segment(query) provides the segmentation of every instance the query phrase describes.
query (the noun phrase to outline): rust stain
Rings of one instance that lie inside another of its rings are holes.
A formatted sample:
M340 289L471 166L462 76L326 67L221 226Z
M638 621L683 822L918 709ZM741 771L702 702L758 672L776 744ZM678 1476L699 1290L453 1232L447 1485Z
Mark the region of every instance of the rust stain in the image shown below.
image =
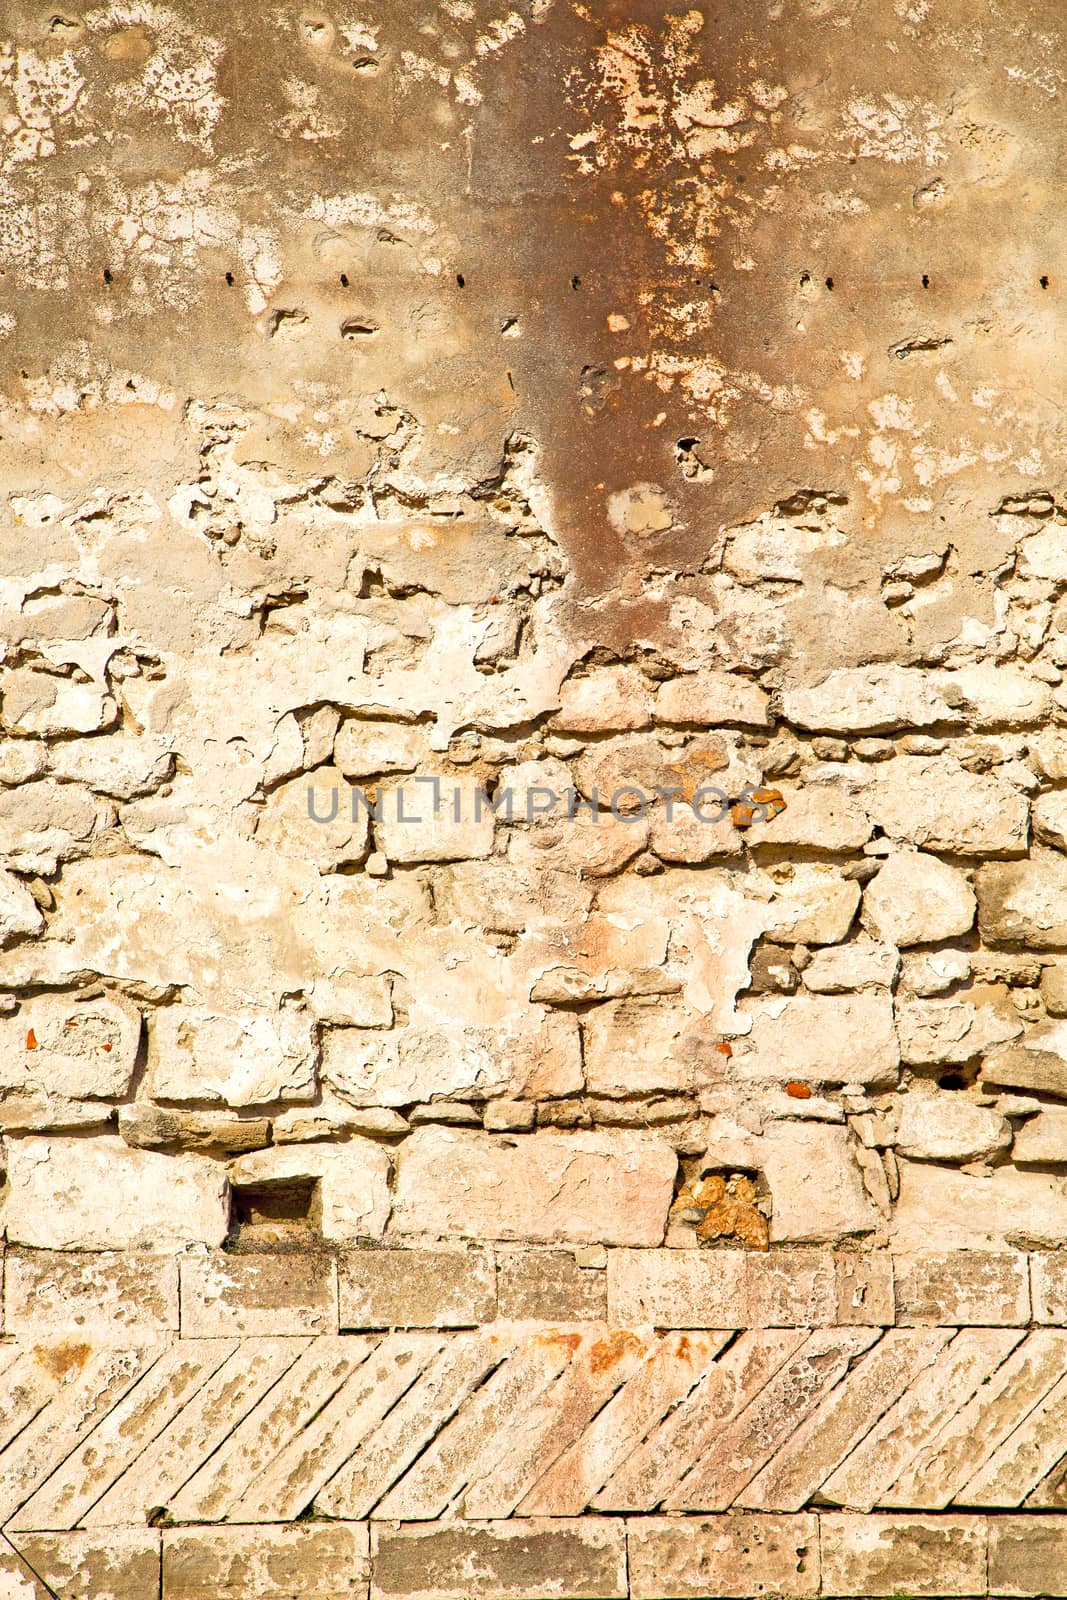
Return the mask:
M787 1095L795 1099L800 1099L805 1100L811 1098L812 1091L809 1085L799 1081L789 1081L786 1086L786 1091Z
M636 1347L639 1342L634 1334L623 1331L616 1331L596 1341L591 1348L589 1358L592 1374L598 1374L614 1365Z
M73 1372L82 1370L91 1356L91 1348L88 1344L68 1342L51 1346L38 1346L34 1348L34 1358L50 1375L57 1379L62 1378Z

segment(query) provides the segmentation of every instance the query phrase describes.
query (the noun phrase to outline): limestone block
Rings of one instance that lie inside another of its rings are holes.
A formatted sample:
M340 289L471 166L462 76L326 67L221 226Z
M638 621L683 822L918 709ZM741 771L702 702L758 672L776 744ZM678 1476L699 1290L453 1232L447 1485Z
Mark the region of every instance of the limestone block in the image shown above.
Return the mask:
M872 824L859 803L849 795L828 784L809 784L798 788L783 784L780 791L786 803L784 810L768 820L755 822L745 833L746 843L751 847L765 844L835 852L861 849L871 836Z
M953 996L916 1000L898 1000L895 1011L902 1060L911 1065L932 1065L964 1062L1017 1037L1022 1031L1022 1025L1004 988L993 985L976 985Z
M397 1184L392 1225L393 1233L526 1241L654 1245L662 1241L678 1160L669 1145L655 1136L626 1131L557 1133L548 1131L510 1137L456 1131L442 1126L418 1129L399 1147Z
M728 811L720 818L715 805L702 805L703 816L688 804L675 800L669 808L661 801L652 811L648 847L664 861L691 865L740 855L744 847L743 836L735 826Z
M724 1058L713 1049L717 1038L701 1030L700 1020L679 1003L659 996L634 996L595 1007L585 1015L582 1026L586 1084L590 1094L619 1097L658 1092L686 1092L705 1080L705 1074L720 1077Z
M782 696L782 710L786 720L810 731L850 734L886 732L962 720L958 711L930 675L919 670L890 665L879 665L865 668L847 668L833 671L821 682L810 688L790 688Z
M898 1324L907 1325L1022 1326L1030 1321L1030 1301L1027 1256L1019 1252L993 1252L977 1249L950 1251L927 1251L894 1255L894 1279Z
M83 1529L58 1533L18 1533L13 1538L19 1553L48 1586L50 1592L71 1600L153 1600L159 1591L160 1532L152 1527L134 1528ZM13 1589L10 1594L22 1600L20 1592Z
M0 853L6 865L18 871L48 874L55 871L57 863L85 853L92 840L114 818L110 808L77 784L56 783L49 778L0 791Z
M1067 582L1067 555L1060 525L1058 521L1048 523L1044 528L1019 541L1018 549L1018 571L1020 576L1056 582Z
M846 993L868 988L889 989L895 980L900 963L897 951L890 946L865 939L858 939L841 946L828 946L816 950L801 975L804 987L813 993L828 994Z
M770 1189L773 1207L770 1232L771 1243L831 1243L872 1232L880 1221L867 1196L859 1168L850 1147L846 1128L822 1123L778 1122L767 1126L762 1145L763 1172Z
M498 1315L504 1319L568 1322L586 1320L607 1321L607 1272L601 1267L580 1264L573 1251L547 1249L533 1250L497 1249Z
M169 1156L130 1148L121 1138L108 1136L85 1139L28 1137L8 1140L7 1170L10 1189L4 1213L10 1242L46 1249L136 1249L166 1251L192 1243L221 1244L229 1224L226 1172L207 1157L192 1155Z
M215 1338L314 1335L338 1332L337 1268L334 1259L319 1252L272 1254L187 1254L180 1259L181 1325L183 1338Z
M333 747L333 764L346 779L359 779L392 773L416 771L428 756L429 750L425 732L420 725L384 720L368 720L357 718L346 718L339 725Z
M381 785L378 790L381 820L374 822L376 846L393 862L405 864L467 860L487 857L492 854L496 822L495 814L479 784L473 780L420 772L410 779Z
M964 1162L984 1159L1012 1145L1012 1130L1006 1119L995 1110L974 1104L957 1092L913 1092L902 1097L896 1145L900 1154L919 1160Z
M790 863L780 876L775 876L776 891L772 904L768 907L767 928L780 941L815 945L836 944L846 937L860 902L860 884L843 877L837 867L820 863Z
M482 1250L366 1249L343 1252L340 1261L340 1326L346 1329L361 1329L433 1327L442 1328L469 1327L493 1320L496 1314L496 1288L494 1263L490 1252Z
M365 1106L400 1106L440 1098L483 1098L507 1093L511 1084L510 1070L500 1035L488 1028L452 1026L438 1030L412 1028L391 1032L358 1028L330 1028L323 1034L322 1079L355 1104Z
M988 1591L991 1595L1005 1596L1053 1595L1064 1586L1064 1574L1067 1569L1067 1516L1047 1515L989 1517Z
M1067 1256L1059 1253L1034 1253L1029 1258L1033 1312L1033 1318L1036 1323L1057 1326L1067 1326Z
M313 864L321 872L331 872L343 865L362 861L368 851L369 813L361 795L334 766L323 766L280 785L270 793L257 821L255 838L264 846L283 855Z
M611 667L591 670L585 676L569 678L560 691L560 708L553 718L553 725L558 731L576 734L596 734L644 728L651 724L651 697L649 685L638 671L626 667Z
M803 1514L789 1516L730 1513L713 1517L660 1518L648 1517L628 1519L631 1600L660 1600L666 1595L679 1597L734 1596L770 1594L783 1597L805 1597L819 1594L819 1534L816 1516Z
M157 1106L148 1102L137 1102L120 1108L118 1115L119 1132L128 1145L151 1150L190 1150L222 1155L235 1155L268 1146L271 1142L271 1123L265 1118L240 1118L229 1113L194 1111Z
M814 1085L853 1083L883 1085L895 1082L900 1056L893 1022L892 1005L887 994L866 991L851 995L809 995L765 997L748 1002L744 1008L753 1020L750 1034L732 1041L731 1070L741 1079L801 1080Z
M1047 1107L1025 1121L1016 1134L1012 1154L1013 1162L1019 1166L1032 1166L1052 1164L1067 1165L1067 1107Z
M991 663L980 663L931 676L949 701L960 708L968 725L980 728L1028 727L1047 720L1051 698L1048 686L1018 667Z
M67 1098L118 1098L126 1093L133 1077L141 1035L141 1015L132 1005L105 998L82 1000L72 997L43 994L23 1002L16 1014L0 1018L0 1087L7 1089L36 1089Z
M890 857L864 891L863 902L864 917L874 933L891 944L905 946L936 942L964 934L973 926L976 908L975 894L963 873L927 853L900 851Z
M1015 1089L1033 1090L1067 1099L1067 1023L1058 1021L1029 1030L1019 1041L984 1057L982 1068L982 1083Z
M162 1581L167 1600L262 1600L364 1600L368 1578L368 1535L366 1523L308 1522L285 1525L232 1525L216 1528L188 1527L163 1530Z
M149 1092L158 1099L191 1102L219 1101L239 1107L282 1101L305 1101L313 1098L315 1086L315 1053L310 1015L296 1006L283 1006L279 1011L253 1010L227 1015L204 1008L175 1006L161 1008L154 1016L150 1030Z
M976 877L980 930L984 939L994 944L1023 944L1033 949L1054 948L1067 945L1067 858L1061 852L1035 847L1028 859L1020 862L994 862L981 866Z
M65 735L99 733L112 726L117 719L118 711L114 698L98 683L80 683L73 679L27 668L16 668L0 674L0 693L3 697L3 719L6 730L23 734L38 734L48 738Z
M7 946L17 939L39 933L44 926L44 919L38 906L30 893L14 875L0 868L0 947Z
M752 681L734 674L710 669L703 669L662 683L655 698L653 712L656 723L691 724L707 727L732 726L764 727L770 724L769 696Z
M948 755L932 757L903 755L871 768L860 797L865 810L889 837L925 850L981 857L992 855L1026 855L1030 810L1027 797L998 775L968 772Z
M934 1516L823 1513L820 1517L823 1594L868 1597L899 1595L942 1597L985 1594L986 1590L986 1519L982 1516L945 1514Z
M95 792L120 801L127 801L154 793L173 773L174 758L163 742L143 735L135 737L117 731L106 738L66 739L52 744L49 749L48 764L50 775L66 784L83 784Z
M1067 1016L1067 962L1055 961L1043 967L1040 982L1041 998L1048 1013L1057 1017Z
M4 1265L4 1326L7 1333L30 1340L55 1337L57 1330L84 1337L93 1344L124 1344L178 1330L178 1262L172 1257L136 1252L73 1252L8 1250Z
M827 1251L794 1249L766 1254L726 1249L666 1250L615 1250L608 1254L608 1308L611 1325L709 1329L767 1327L803 1327L876 1324L892 1320L892 1303L870 1272L864 1272L861 1286L855 1274L847 1275L848 1256ZM865 1263L868 1257L856 1256L855 1261Z
M321 1231L324 1240L342 1243L364 1237L381 1238L390 1212L389 1186L390 1160L385 1150L368 1139L352 1138L339 1145L311 1144L289 1144L244 1155L230 1164L230 1180L235 1187L318 1181Z
M625 1531L621 1520L601 1518L512 1518L502 1521L375 1523L372 1535L372 1600L527 1600L532 1596L553 1593L575 1600L619 1600L627 1594Z
M988 1176L970 1176L940 1166L899 1160L900 1190L892 1221L893 1249L904 1252L945 1249L968 1250L1055 1249L1067 1235L1067 1180L1041 1173L1017 1171L1010 1167L997 1168Z
M1034 835L1037 840L1060 851L1067 850L1067 795L1059 790L1037 797L1032 806L1032 822Z

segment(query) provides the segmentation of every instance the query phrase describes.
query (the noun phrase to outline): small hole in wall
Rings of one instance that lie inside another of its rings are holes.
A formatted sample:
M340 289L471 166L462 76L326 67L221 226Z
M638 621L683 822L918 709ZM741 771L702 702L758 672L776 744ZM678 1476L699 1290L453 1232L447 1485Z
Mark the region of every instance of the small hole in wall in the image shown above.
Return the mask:
M950 1072L941 1076L938 1081L939 1087L944 1090L964 1090L968 1088L968 1082L961 1073Z
M925 289L930 286L930 279L928 274L924 273L921 278L922 287Z
M465 276L461 273L456 273L456 282L459 288L464 288L466 283Z
M801 288L805 288L809 286L811 282L811 278L809 273L805 271L801 273L799 280L799 285Z
M1039 280L1040 286L1043 290L1047 290L1051 284L1048 275L1042 275Z
M577 275L573 275L570 280L570 284L572 291L577 291L581 285L581 278Z
M113 280L111 271L106 267L103 271L102 276L104 283L110 285Z
M228 286L233 286L235 282L234 274L230 271L225 272L225 281Z
M828 276L825 280L825 286L828 291L833 291L834 287L834 280L832 276Z
M231 1197L230 1241L239 1245L255 1245L274 1244L292 1248L310 1244L321 1233L321 1202L318 1179L299 1179L234 1186Z
M342 287L349 287L349 279L346 273L342 272L339 277L339 282Z

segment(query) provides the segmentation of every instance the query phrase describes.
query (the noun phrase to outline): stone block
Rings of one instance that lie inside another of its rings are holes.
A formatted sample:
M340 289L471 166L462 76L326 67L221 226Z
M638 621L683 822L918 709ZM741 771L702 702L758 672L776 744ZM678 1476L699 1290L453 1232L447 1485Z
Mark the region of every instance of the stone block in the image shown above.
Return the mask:
M496 1314L495 1268L491 1253L483 1250L431 1250L413 1249L367 1249L342 1252L339 1269L340 1325L343 1329L439 1327L470 1327L493 1319Z
M896 1002L896 1021L902 1060L909 1065L928 1066L962 1063L1017 1037L1022 1030L1022 1025L1005 988L999 985L977 985L950 997Z
M226 1171L207 1157L188 1155L171 1156L133 1149L114 1135L88 1139L31 1137L9 1140L7 1162L9 1189L5 1218L9 1242L45 1249L80 1250L137 1249L162 1252L194 1243L220 1245L230 1223Z
M921 1160L964 1162L983 1159L1012 1146L1012 1131L1009 1123L999 1112L987 1107L976 1105L958 1092L913 1092L902 1097L896 1145L902 1155Z
M828 1244L873 1232L880 1222L867 1196L847 1130L831 1124L783 1121L769 1124L760 1145L762 1169L772 1198L771 1244Z
M318 1184L318 1219L323 1240L344 1244L363 1237L380 1238L390 1213L389 1185L391 1164L387 1151L371 1140L353 1137L341 1144L287 1144L242 1156L230 1165L230 1179L235 1188L313 1182Z
M1012 1161L1019 1166L1067 1165L1067 1107L1047 1107L1025 1120L1016 1133L1012 1150Z
M203 1008L162 1007L154 1017L150 1031L148 1090L154 1098L186 1102L223 1102L236 1108L281 1101L307 1101L313 1098L315 1086L315 1056L310 1015L297 1007L284 1007L277 1013L263 1009L225 1015Z
M677 1157L668 1143L652 1135L619 1131L559 1133L546 1131L526 1135L498 1136L427 1126L416 1131L399 1146L397 1183L391 1228L392 1234L551 1242L657 1245L662 1241L677 1168Z
M847 1282L838 1264L848 1258L825 1251L792 1251L766 1254L724 1249L666 1250L615 1250L608 1254L608 1319L612 1326L651 1326L667 1328L727 1328L835 1326L839 1321L859 1325L883 1325L889 1320L884 1292L871 1291L869 1311L865 1295L851 1306L851 1314L840 1316L841 1305L847 1301Z
M1014 1089L1033 1090L1067 1099L1067 1022L1058 1021L1031 1029L1022 1040L988 1055L982 1062L982 1084Z
M181 1330L184 1338L217 1338L336 1333L338 1325L337 1267L333 1258L320 1252L284 1254L188 1255L181 1257Z
M1022 856L1026 853L1029 829L1029 806L1026 796L1006 780L994 774L968 772L951 757L898 756L870 770L860 795L865 810L889 837L911 847L968 856ZM982 893L978 888L980 914Z
M980 930L983 938L993 944L1023 944L1033 949L1053 949L1067 945L1067 858L1059 851L1035 847L1025 861L992 862L980 867L976 879Z
M618 1600L627 1594L625 1530L620 1518L513 1518L503 1521L435 1523L375 1524L373 1531L371 1600L525 1600L542 1595L566 1596L568 1600Z
M990 1252L977 1249L895 1255L894 1278L898 1324L921 1325L1023 1326L1030 1321L1030 1306L1027 1256L1020 1252Z
M893 1249L905 1253L942 1249L1002 1251L1059 1248L1067 1234L1067 1181L1060 1177L1002 1167L985 1176L975 1176L930 1164L921 1164L902 1159L899 1163L900 1189L892 1220Z
M521 1251L497 1249L498 1315L504 1319L562 1322L590 1320L607 1321L607 1272L602 1268L581 1266L571 1251L549 1249Z
M683 1092L694 1088L702 1056L721 1069L721 1054L716 1058L712 1048L718 1037L701 1033L700 1020L674 999L654 995L632 996L595 1007L586 1014L582 1026L586 1085L590 1094L611 1097L623 1097L641 1094Z
M644 728L650 726L650 687L640 672L628 667L606 667L590 671L583 676L570 678L560 689L560 707L552 721L558 731L579 734L599 734Z
M343 1027L326 1029L323 1042L322 1079L356 1105L394 1107L437 1098L485 1097L506 1093L511 1084L511 1066L499 1035L492 1029L452 1024L439 1030L412 1028L389 1031Z
M1067 1593L1067 1515L1010 1515L989 1518L988 1589L989 1596L1053 1596Z
M892 1326L895 1320L895 1304L893 1258L885 1249L860 1252L839 1252L834 1256L837 1279L837 1322L843 1325Z
M333 1522L280 1525L233 1525L216 1528L189 1527L163 1530L162 1583L165 1600L297 1600L366 1600L368 1579L368 1535L366 1523Z
M324 766L283 783L271 792L258 817L255 836L264 846L287 857L309 863L325 874L341 866L362 861L368 850L369 812L362 796L334 766Z
M822 1593L827 1596L872 1597L896 1596L937 1597L985 1596L986 1592L986 1518L962 1514L930 1516L824 1513L820 1517Z
M923 727L960 718L932 676L917 669L888 665L837 669L813 687L789 689L782 697L782 713L788 722L811 731L852 735Z
M819 1532L816 1516L728 1513L719 1516L672 1518L646 1517L627 1519L631 1600L661 1600L665 1597L746 1597L768 1594L783 1597L816 1596L819 1592Z
M179 1329L178 1264L173 1257L130 1252L77 1252L8 1250L4 1263L4 1323L7 1333L29 1340L55 1336L57 1332L85 1337L92 1343L121 1344Z
M345 719L338 727L333 747L333 763L344 777L355 779L400 772L415 772L429 752L425 730L418 725L385 720Z
M769 695L750 680L730 673L707 668L667 681L660 686L654 704L653 712L656 723L687 724L708 727L738 726L747 727L764 727L770 724Z
M1067 1326L1067 1255L1056 1253L1034 1253L1029 1257L1033 1319L1036 1324Z
M35 1089L66 1098L119 1098L127 1093L134 1072L141 1035L141 1014L132 1005L109 999L80 1000L57 995L40 995L22 1003L15 1014L0 1019L0 1089Z
M155 1600L160 1592L160 1532L147 1527L23 1533L12 1537L18 1552L60 1600ZM18 1590L11 1590L12 1596L21 1595Z
M148 1101L119 1108L118 1119L119 1131L126 1143L137 1148L159 1150L190 1150L232 1156L268 1146L271 1142L271 1123L265 1118L240 1117L224 1112L196 1111L154 1105Z
M774 996L748 1002L745 1008L753 1020L750 1034L732 1041L732 1069L741 1079L798 1080L814 1085L856 1083L884 1086L895 1082L900 1060L890 998L886 994L865 992L845 995Z
M375 823L375 842L390 861L406 864L482 859L492 854L496 817L477 781L423 773L395 785L383 785L378 789L381 820Z
M36 902L21 881L8 871L0 868L0 947L5 947L17 939L35 935L44 928L44 919Z
M900 851L888 858L874 879L865 889L863 898L864 920L880 938L899 947L940 941L965 934L973 925L976 909L975 894L965 874L928 853L913 851Z

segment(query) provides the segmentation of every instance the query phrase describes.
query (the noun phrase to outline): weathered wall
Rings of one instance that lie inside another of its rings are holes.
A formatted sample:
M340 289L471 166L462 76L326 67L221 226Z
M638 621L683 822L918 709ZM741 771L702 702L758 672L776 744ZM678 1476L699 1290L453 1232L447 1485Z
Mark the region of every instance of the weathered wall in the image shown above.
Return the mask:
M0 1092L7 1238L0 1497L13 1583L78 1595L167 1596L310 1594L686 1595L1066 1592L1061 1375L1067 1303L1067 443L1062 366L1063 29L1047 7L940 0L743 0L727 9L547 0L307 7L136 0L58 11L9 0L0 19ZM246 1524L281 1523L276 1550Z

